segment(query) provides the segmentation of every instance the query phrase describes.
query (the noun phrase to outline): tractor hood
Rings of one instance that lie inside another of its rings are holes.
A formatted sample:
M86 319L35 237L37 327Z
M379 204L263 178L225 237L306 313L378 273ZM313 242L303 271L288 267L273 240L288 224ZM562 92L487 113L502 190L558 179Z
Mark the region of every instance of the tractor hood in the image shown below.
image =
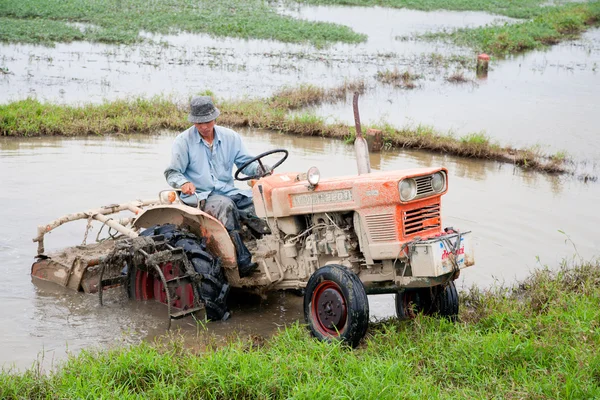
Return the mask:
M446 193L448 186L446 168L420 168L395 171L389 171L322 179L316 187L312 188L306 179L302 179L302 174L294 173L276 174L259 180L253 187L253 194L256 211L259 217L265 217L265 211L268 217L283 217L301 214L340 211L348 211L368 208L389 206L393 204L402 204L399 191L399 183L404 179L411 178L426 177L440 171L444 172L446 176L446 184L443 192L433 193L428 197L438 197Z

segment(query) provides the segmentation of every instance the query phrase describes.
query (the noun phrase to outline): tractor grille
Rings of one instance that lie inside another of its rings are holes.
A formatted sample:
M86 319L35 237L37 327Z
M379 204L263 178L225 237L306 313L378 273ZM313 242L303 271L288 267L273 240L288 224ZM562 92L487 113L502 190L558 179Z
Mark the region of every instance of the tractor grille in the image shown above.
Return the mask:
M434 190L432 186L432 175L426 175L428 176L424 176L413 178L416 182L417 188L416 196L414 197L422 197L434 192Z
M408 236L427 230L434 228L438 228L441 226L440 203L430 205L416 209L403 212L403 222L404 236Z
M377 242L396 241L397 239L396 225L394 215L390 213L388 214L383 214L367 215L365 218L368 232L373 242Z

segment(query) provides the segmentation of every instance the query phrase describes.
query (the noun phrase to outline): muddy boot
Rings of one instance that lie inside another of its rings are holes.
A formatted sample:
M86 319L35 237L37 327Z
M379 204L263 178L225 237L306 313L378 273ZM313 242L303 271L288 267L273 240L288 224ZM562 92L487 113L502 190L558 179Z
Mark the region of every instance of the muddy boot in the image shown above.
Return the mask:
M251 262L251 254L247 248L244 244L239 231L230 231L230 237L235 246L236 252L236 256L238 267L239 274L241 278L249 276L255 271L259 264Z

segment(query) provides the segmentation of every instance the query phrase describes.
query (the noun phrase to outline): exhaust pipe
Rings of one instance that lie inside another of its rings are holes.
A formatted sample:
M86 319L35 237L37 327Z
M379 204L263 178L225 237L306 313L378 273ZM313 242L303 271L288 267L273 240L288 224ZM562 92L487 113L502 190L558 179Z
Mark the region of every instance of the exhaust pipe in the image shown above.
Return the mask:
M368 146L367 142L362 134L359 112L358 107L358 101L359 93L355 91L353 99L353 103L354 115L356 131L356 138L354 144L355 151L356 155L358 172L359 175L364 174L370 173L371 171Z

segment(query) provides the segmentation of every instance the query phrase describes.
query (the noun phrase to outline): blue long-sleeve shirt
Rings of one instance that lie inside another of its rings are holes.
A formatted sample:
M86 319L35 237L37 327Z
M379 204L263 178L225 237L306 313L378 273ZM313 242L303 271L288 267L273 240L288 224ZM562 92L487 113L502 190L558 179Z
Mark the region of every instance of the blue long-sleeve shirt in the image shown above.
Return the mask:
M239 190L234 185L232 170L234 164L239 167L253 158L246 149L238 133L230 129L215 125L214 129L215 133L212 150L208 144L201 136L194 125L177 136L173 144L171 162L164 172L168 184L175 188L179 188L188 181L195 185L199 200L204 200L212 193L230 196L237 194L241 194L251 197L251 190ZM248 175L255 175L259 163L255 162L245 168L244 173ZM181 198L184 202L195 205L198 199L193 195L187 195L182 194Z

